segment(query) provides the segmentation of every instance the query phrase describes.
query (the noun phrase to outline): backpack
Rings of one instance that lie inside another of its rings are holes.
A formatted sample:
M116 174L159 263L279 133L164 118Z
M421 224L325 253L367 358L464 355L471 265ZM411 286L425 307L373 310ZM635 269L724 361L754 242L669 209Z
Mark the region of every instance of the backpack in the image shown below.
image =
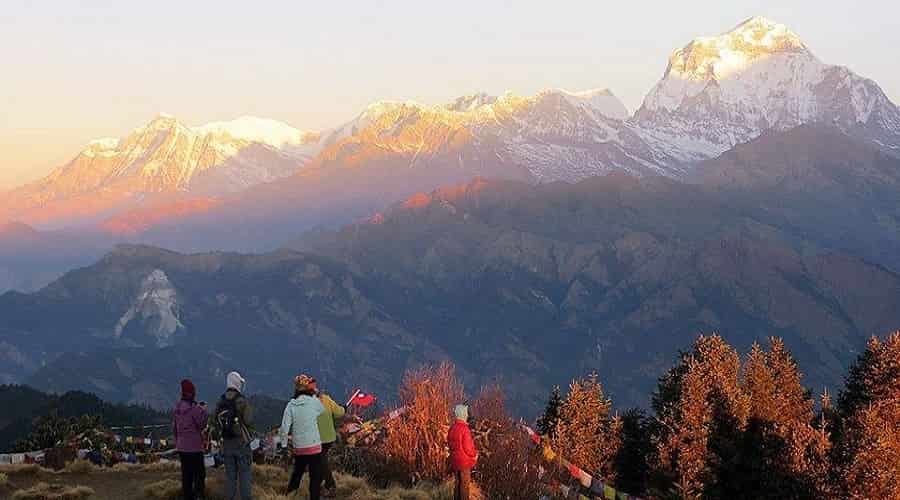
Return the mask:
M233 439L242 437L241 428L242 424L240 414L237 407L237 401L241 396L230 399L223 396L219 412L217 415L217 419L221 432L222 437L226 439Z

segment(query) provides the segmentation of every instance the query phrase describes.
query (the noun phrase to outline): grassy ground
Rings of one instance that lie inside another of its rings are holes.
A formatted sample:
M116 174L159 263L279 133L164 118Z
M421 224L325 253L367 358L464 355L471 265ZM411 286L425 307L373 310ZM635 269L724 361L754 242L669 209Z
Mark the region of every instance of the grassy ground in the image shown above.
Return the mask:
M180 498L180 470L176 462L145 465L120 464L113 468L99 469L85 462L75 462L62 471L54 472L32 465L0 466L0 498L18 500L142 499L174 500ZM424 485L413 489L396 487L385 489L375 489L365 479L339 474L335 476L338 483L337 498L353 500L450 500L452 496L452 484ZM275 466L254 466L254 500L282 500L307 498L307 484L305 480L299 491L290 496L283 494L288 478L288 470ZM207 475L207 500L219 500L224 498L224 475L222 469L209 469Z

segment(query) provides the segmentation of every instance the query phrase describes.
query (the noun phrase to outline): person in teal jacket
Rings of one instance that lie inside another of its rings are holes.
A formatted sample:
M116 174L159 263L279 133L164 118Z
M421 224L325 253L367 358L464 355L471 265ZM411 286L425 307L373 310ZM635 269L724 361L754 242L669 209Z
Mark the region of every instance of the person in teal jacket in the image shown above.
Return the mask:
M321 494L322 478L322 443L318 426L318 417L326 411L309 382L313 379L305 375L300 375L294 378L294 398L289 401L284 411L280 434L283 443L290 434L294 461L294 466L289 482L287 492L291 493L299 488L303 474L309 469L310 479L309 486L310 500L319 500Z
M330 497L334 496L336 485L328 458L329 453L337 440L337 434L335 426L344 416L346 412L345 408L338 404L328 395L318 390L317 382L315 378L310 378L311 387L315 390L317 395L325 410L318 418L318 427L322 444L322 471L324 482L325 496Z

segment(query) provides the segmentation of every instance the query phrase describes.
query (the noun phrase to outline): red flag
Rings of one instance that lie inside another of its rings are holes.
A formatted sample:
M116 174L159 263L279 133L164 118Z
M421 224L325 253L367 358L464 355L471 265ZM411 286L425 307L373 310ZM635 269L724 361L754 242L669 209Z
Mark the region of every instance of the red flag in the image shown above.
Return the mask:
M350 400L349 405L354 405L363 408L370 406L375 403L376 399L377 399L375 395L358 391Z

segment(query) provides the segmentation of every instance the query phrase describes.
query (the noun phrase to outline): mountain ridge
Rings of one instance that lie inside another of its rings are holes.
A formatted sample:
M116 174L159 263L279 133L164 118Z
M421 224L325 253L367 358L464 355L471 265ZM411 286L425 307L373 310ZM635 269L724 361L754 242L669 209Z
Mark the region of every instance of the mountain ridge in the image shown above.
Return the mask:
M336 230L312 233L282 251L255 256L228 252L185 254L143 245L123 245L90 266L69 273L36 294L0 294L0 343L8 378L55 390L71 388L95 391L112 400L161 404L173 373L186 374L213 388L230 369L246 370L258 390L277 394L298 363L325 374L328 385L344 391L348 380L365 380L374 393L394 387L404 367L447 359L455 360L466 383L475 386L497 378L514 380L508 396L524 414L536 410L550 386L597 369L620 404L643 404L657 377L695 333L719 331L741 349L772 334L784 337L814 385L838 386L836 378L868 336L895 330L900 320L900 232L885 229L900 220L900 213L884 199L900 179L900 161L836 129L809 126L784 132L771 132L705 166L724 175L725 186L686 182L660 176L635 177L619 172L580 181L538 184L506 179L479 179L410 196L370 218ZM823 187L854 173L860 178L832 194L835 203L822 204ZM745 172L744 161L761 170L747 179L727 173ZM833 150L815 147L825 139Z
M672 53L665 73L633 116L607 88L582 93L550 88L530 96L473 94L433 106L407 101L377 101L336 129L313 133L301 132L297 147L274 148L297 130L250 117L191 129L169 116L160 116L130 140L93 142L74 162L72 175L65 179L47 178L27 192L14 191L0 200L0 219L18 220L40 229L65 229L96 241L86 245L84 264L100 255L93 249L121 241L154 244L186 251L221 249L267 252L293 236L316 226L341 224L368 217L398 199L480 177L514 179L533 183L574 182L615 171L637 176L662 175L689 182L698 166L764 134L809 124L833 127L900 158L900 112L875 83L842 67L825 64L788 28L763 18L752 18L719 36L698 38ZM29 277L4 279L0 270L0 288L6 283L34 283ZM45 267L60 272L59 266L49 261ZM135 146L123 153L123 142ZM0 260L0 268L13 268Z

